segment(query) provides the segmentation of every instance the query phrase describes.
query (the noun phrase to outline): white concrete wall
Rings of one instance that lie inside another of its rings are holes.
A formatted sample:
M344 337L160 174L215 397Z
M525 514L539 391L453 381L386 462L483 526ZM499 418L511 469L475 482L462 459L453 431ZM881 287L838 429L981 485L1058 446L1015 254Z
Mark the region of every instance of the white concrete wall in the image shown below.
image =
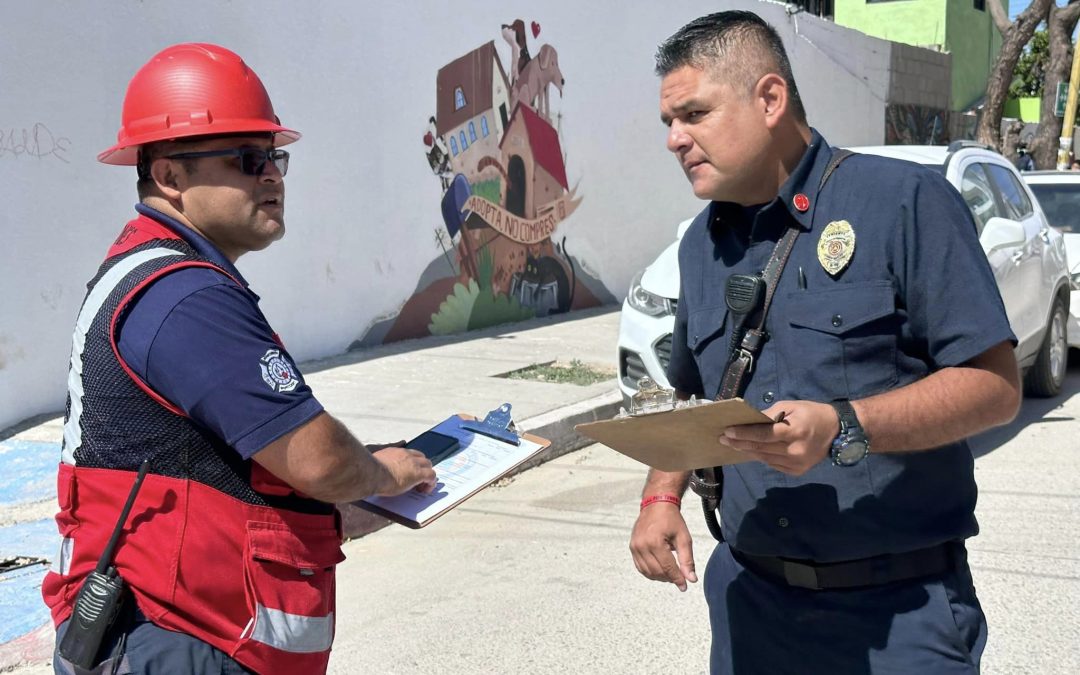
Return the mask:
M707 5L689 0L643 2L552 0L542 3L419 0L405 3L265 0L189 0L179 3L122 0L6 2L0 28L0 183L3 196L0 230L0 428L63 407L70 332L89 279L135 203L134 169L97 164L94 156L114 141L125 87L133 72L164 46L185 40L222 43L242 55L266 83L282 121L305 135L295 146L288 180L287 237L266 251L241 258L239 266L263 299L263 309L299 360L341 352L376 320L397 312L438 250L431 234L440 223L440 185L428 168L421 139L435 107L435 78L439 67L494 38L507 68L510 48L500 39L499 26L518 18L542 24L536 44L555 45L567 83L562 100L552 90L552 109L561 111L561 132L570 184L580 182L581 207L555 234L617 298L623 295L631 277L670 241L677 223L701 208L664 146L665 130L658 120L658 81L652 71L656 45L686 22L711 9L745 8L758 11L782 31L812 123L836 144L870 144L882 142L889 44L805 15L788 16L783 4L740 0ZM38 142L27 149L22 140L36 131Z

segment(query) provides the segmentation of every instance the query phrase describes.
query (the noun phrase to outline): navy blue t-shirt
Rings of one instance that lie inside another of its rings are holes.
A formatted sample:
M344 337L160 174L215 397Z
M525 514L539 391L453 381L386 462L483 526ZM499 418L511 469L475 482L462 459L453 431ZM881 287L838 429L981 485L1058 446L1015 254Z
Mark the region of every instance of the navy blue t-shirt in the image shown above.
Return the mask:
M135 210L167 226L197 251L232 275L236 281L206 267L183 268L156 280L131 303L119 330L118 346L122 358L153 390L186 413L193 421L217 435L246 459L278 438L303 425L323 410L259 309L258 300L234 265L209 241L185 225L140 203Z
M729 338L734 320L725 306L723 291L728 275L760 273L790 223L801 229L776 291L766 322L768 336L742 397L762 410L779 400L855 400L907 385L941 368L963 364L1001 342L1014 340L991 269L980 246L972 216L960 195L940 174L912 163L858 154L843 160L820 193L817 189L833 151L815 130L809 148L776 199L754 212L731 203L711 203L695 220L680 244L681 293L677 309L668 379L676 389L701 397L716 398L730 353ZM965 441L924 452L872 454L854 467L837 467L828 458L796 478L757 461L726 467L721 512L725 539L744 552L829 562L916 549L976 534L973 458ZM854 253L846 269L830 276L819 259L818 244L827 224L846 220L855 236ZM809 199L805 212L794 206L798 193Z

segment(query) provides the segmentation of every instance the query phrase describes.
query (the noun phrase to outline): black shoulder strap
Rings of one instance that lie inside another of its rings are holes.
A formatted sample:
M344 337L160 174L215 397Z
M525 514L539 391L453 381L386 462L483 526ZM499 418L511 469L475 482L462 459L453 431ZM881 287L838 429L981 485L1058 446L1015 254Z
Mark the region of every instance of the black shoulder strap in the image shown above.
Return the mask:
M766 317L779 280L800 230L794 223L787 230L775 246L762 275L766 288L764 301L761 308L752 315L744 315L733 331L732 350L717 399L725 399L741 396L746 386L755 361L768 337L764 329ZM722 496L723 478L721 466L696 470L690 478L690 488L702 498L706 522L712 535L719 541L723 541L722 531L715 514ZM841 162L855 153L844 149L836 149L833 153L817 187L819 194Z
M766 290L763 304L759 311L749 315L745 315L733 331L732 351L717 399L733 398L741 395L747 382L746 377L752 371L755 361L767 337L763 327L777 285L800 230L796 225L792 224L777 243L762 274ZM839 164L853 153L840 148L834 152L822 175L818 188L820 192Z
M835 149L826 168L822 175L818 188L819 193L822 190L826 183L840 163L855 153L846 149Z

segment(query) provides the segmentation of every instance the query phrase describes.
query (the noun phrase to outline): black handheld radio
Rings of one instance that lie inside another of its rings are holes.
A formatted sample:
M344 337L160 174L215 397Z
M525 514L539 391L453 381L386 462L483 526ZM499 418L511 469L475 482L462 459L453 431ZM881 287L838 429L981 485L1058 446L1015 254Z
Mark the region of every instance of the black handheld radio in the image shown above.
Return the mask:
M71 663L81 668L90 669L94 667L104 636L121 609L125 598L123 580L112 565L114 550L135 499L149 466L149 460L144 460L140 467L133 486L110 538L94 571L89 574L78 594L66 632L59 646L59 654Z

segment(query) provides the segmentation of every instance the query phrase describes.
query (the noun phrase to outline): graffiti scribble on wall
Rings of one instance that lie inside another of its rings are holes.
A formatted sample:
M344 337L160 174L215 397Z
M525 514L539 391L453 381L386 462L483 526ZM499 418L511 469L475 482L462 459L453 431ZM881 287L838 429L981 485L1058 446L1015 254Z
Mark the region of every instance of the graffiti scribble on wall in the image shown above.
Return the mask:
M368 332L361 345L432 334L448 334L586 307L615 300L602 284L585 273L567 250L566 237L555 234L583 200L569 184L560 131L562 114L552 107L552 95L562 96L566 80L560 68L557 50L551 44L529 45L540 36L540 23L517 19L501 26L501 36L508 50L510 69L505 69L494 39L443 66L436 76L436 113L428 117L423 140L428 166L440 182L443 194L440 206L442 225L435 230L435 242L440 254L392 324Z

